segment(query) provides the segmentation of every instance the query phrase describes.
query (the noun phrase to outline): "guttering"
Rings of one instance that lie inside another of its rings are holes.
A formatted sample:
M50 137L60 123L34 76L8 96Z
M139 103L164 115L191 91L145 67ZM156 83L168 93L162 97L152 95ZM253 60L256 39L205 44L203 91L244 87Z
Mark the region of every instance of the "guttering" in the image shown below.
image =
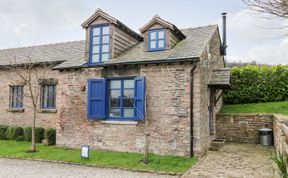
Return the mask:
M117 63L105 63L93 65L87 65L82 66L82 68L86 68L103 67L118 66L135 65L139 65L156 64L172 63L187 62L198 62L200 60L199 57L188 57L186 58L179 58L155 60L149 60L137 61L133 61Z
M190 157L192 158L194 155L193 145L194 139L193 131L194 123L193 113L194 113L193 109L194 105L193 106L194 94L194 71L196 68L197 63L196 61L193 65L193 68L191 69L190 76Z

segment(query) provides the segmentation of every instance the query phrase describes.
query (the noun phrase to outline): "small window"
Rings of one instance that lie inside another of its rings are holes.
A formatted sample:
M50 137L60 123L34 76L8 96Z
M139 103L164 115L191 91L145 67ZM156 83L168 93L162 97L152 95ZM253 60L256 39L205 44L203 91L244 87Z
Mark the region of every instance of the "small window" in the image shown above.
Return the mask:
M23 86L11 86L10 89L10 108L14 108L12 109L19 108L23 108Z
M163 29L159 29L155 30L150 30L148 33L149 37L148 42L149 43L148 46L149 51L165 50L166 48L166 31Z
M90 33L90 47L89 58L90 64L92 64L104 62L109 60L110 56L110 29L109 25L96 25L98 26L91 27Z
M41 105L42 109L55 109L56 107L56 85L52 84L44 84L43 86L42 84L41 101Z

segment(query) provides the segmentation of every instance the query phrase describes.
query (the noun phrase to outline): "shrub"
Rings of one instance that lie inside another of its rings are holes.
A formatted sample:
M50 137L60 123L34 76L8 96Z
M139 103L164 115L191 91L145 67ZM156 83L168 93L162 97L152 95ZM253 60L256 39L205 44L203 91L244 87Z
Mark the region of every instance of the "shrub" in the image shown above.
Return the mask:
M6 140L7 139L6 134L6 132L8 128L8 126L0 125L0 140Z
M47 142L47 144L48 146L53 145L57 144L56 143L56 130L51 128L47 129L45 131L45 138Z
M28 142L31 142L32 138L32 127L26 127L24 130L24 140Z
M16 139L16 141L24 141L25 137L22 135L23 136L18 136Z
M224 98L224 102L227 104L240 104L249 103L268 102L272 102L288 100L288 66L279 65L277 66L255 66L247 65L249 66L237 67L232 67L232 89L228 91L225 91Z
M45 137L44 136L44 132L45 132L44 128L40 127L36 127L38 128L35 128L35 142L37 143L41 143L42 141Z
M6 135L7 139L12 140L16 140L18 137L23 136L24 136L24 129L20 127L18 127L10 126L6 131Z

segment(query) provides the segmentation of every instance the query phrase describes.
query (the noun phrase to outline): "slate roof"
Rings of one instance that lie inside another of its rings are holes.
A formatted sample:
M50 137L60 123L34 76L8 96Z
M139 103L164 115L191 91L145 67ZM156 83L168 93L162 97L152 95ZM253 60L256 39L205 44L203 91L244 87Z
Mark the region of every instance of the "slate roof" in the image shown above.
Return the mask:
M231 70L226 68L222 68L224 69L216 69L212 71L212 74L210 79L208 83L209 86L212 86L218 88L230 88L231 84Z
M97 66L117 65L122 64L136 63L140 63L144 61L150 63L161 60L166 61L181 59L187 59L194 60L200 57L212 36L218 29L218 25L212 25L208 26L184 29L181 30L187 38L176 44L172 49L163 51L151 52L145 52L143 49L144 42L141 42L126 51L116 58ZM9 65L14 58L16 53L17 59L17 63L21 63L25 62L27 54L31 51L32 59L36 62L64 62L54 68L54 69L75 68L84 66L87 62L84 57L85 51L85 41L78 41L74 42L70 42L37 46L32 47L20 48L8 49L0 50L0 65Z

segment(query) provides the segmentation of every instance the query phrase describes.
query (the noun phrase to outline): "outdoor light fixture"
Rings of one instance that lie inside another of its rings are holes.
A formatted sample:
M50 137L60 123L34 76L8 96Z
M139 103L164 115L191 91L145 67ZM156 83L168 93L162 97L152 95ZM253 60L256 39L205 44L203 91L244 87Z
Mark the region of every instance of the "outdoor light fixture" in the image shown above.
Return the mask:
M81 148L81 157L87 159L89 159L90 149L91 148L87 145L82 145Z

